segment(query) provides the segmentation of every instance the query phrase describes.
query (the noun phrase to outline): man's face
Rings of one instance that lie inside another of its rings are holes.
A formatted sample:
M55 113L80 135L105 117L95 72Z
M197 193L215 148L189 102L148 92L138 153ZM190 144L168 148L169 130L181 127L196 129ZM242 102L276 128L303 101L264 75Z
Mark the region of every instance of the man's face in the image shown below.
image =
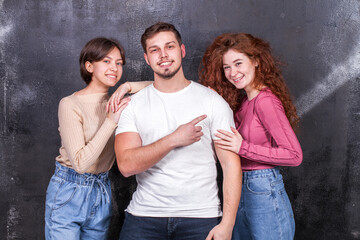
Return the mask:
M144 57L147 63L151 67L155 74L164 79L169 79L176 75L181 68L182 59L185 55L185 47L183 44L180 46L173 32L167 31L165 32L160 32L153 36L153 37L146 40L146 53L144 53Z

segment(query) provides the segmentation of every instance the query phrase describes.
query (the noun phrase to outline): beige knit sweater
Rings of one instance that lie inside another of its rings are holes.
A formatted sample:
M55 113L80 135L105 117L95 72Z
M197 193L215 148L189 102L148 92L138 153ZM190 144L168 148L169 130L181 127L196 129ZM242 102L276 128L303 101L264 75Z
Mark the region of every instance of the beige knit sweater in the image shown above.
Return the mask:
M107 93L96 93L98 94L80 95L73 94L62 99L59 104L58 119L59 117L59 129L62 145L59 150L60 154L56 159L61 165L72 168L77 172L81 174L86 172L96 174L108 171L112 166L115 159L114 146L114 131L118 124L106 117L105 107L109 97Z

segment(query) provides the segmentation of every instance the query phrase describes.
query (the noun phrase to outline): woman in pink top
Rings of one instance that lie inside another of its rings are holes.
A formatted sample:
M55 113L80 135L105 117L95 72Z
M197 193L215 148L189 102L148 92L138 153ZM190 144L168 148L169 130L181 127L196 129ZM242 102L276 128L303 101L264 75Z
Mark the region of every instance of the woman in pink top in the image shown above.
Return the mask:
M302 161L302 152L301 147L293 130L297 127L299 119L296 113L296 109L291 100L290 95L276 61L272 55L269 44L249 34L240 33L236 34L225 34L218 36L207 49L202 60L202 66L200 70L200 79L201 83L212 88L225 98L235 112L235 118L236 128L229 132L220 129L216 135L221 139L214 142L220 147L238 153L241 158L243 173L242 195L233 232L232 239L293 239L295 231L295 224L292 210L278 166L298 166Z

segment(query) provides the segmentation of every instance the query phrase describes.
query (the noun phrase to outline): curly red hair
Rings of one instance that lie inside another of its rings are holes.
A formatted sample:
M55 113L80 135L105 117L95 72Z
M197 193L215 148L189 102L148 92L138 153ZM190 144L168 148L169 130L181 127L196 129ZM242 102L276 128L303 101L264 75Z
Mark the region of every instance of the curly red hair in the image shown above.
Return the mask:
M226 79L223 69L223 55L231 49L247 55L251 60L257 62L258 66L255 70L255 78L252 83L255 88L260 90L263 86L268 87L281 101L285 111L285 113L294 131L298 126L299 118L296 112L296 108L292 102L290 94L280 70L279 66L280 64L272 55L270 45L266 42L249 34L243 33L227 33L216 37L213 43L207 48L202 60L199 70L199 78L201 83L212 88L220 94L229 104L233 111L238 110L243 99L246 95L244 90L240 91Z

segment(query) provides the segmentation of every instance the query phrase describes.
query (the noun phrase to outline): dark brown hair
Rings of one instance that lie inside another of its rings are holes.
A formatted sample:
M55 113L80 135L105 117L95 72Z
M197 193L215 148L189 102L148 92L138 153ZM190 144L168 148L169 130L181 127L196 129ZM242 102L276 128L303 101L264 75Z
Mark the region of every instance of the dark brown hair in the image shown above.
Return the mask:
M296 112L296 108L292 102L290 94L282 75L279 67L280 63L272 55L270 45L266 42L249 34L243 33L228 33L218 36L207 49L203 57L199 70L199 75L200 81L204 86L209 86L219 93L229 104L234 111L237 111L243 99L246 95L244 91L240 91L226 79L223 69L223 55L231 49L246 55L254 62L258 62L258 67L255 68L255 78L252 83L255 89L259 89L263 86L267 86L279 99L284 107L285 113L294 131L298 126L299 118Z
M147 28L141 37L141 43L145 54L146 52L146 40L153 37L155 35L160 32L164 32L169 31L174 33L177 40L180 46L182 43L181 36L180 34L175 27L175 26L169 23L161 22L157 22L157 23Z
M80 72L82 79L86 82L84 83L89 84L91 82L92 74L88 72L85 66L85 62L89 61L90 63L99 61L106 57L107 54L115 48L118 48L123 62L123 66L125 63L125 54L124 50L118 41L101 37L98 37L93 39L86 43L86 44L83 48L80 54L79 60L80 66Z

